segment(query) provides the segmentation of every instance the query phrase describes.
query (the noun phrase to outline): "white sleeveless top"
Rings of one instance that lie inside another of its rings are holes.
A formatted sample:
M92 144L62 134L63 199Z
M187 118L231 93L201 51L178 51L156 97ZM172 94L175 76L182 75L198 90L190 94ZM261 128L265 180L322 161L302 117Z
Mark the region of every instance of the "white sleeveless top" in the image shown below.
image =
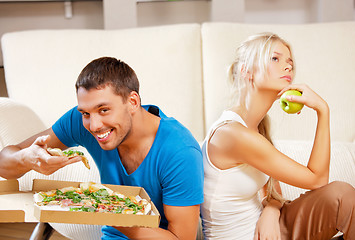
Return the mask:
M254 235L255 227L263 207L259 199L258 191L265 185L269 177L260 171L247 164L243 164L224 170L219 169L212 164L207 153L207 144L217 128L231 121L235 121L240 123L247 127L241 117L233 111L224 111L220 118L213 124L207 135L202 147L204 166L204 202L201 206L202 222L205 239L223 239L252 240Z

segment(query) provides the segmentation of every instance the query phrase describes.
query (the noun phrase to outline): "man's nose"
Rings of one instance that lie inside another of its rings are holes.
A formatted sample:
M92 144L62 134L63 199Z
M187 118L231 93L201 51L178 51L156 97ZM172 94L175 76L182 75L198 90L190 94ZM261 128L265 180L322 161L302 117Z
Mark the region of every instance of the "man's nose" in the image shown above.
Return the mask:
M100 130L102 127L102 122L100 117L98 116L91 116L90 119L90 128L91 132L95 132Z

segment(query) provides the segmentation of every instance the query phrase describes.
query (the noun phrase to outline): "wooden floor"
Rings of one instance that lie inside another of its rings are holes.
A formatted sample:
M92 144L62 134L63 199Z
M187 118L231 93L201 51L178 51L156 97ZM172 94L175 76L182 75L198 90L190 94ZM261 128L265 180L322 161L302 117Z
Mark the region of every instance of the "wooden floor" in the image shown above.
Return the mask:
M27 240L29 239L31 235L33 230L37 224L35 223L0 223L0 240ZM69 239L65 237L58 233L58 232L54 231L53 235L50 238L50 240L67 240Z

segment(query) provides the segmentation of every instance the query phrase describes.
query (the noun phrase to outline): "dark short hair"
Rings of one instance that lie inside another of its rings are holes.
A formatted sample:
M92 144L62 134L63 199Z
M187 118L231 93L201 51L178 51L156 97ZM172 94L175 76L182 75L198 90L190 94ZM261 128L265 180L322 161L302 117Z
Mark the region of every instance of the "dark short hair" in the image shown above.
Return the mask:
M105 87L109 85L113 88L115 93L121 96L125 100L132 91L139 93L139 82L135 72L130 66L122 61L112 57L101 57L90 62L81 72L76 82L75 86L77 91L81 87L87 90L96 89L100 89Z

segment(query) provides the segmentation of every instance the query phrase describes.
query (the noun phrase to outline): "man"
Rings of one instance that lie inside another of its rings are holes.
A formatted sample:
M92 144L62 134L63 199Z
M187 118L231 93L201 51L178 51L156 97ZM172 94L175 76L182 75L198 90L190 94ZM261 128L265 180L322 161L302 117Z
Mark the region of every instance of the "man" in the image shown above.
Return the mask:
M198 144L189 131L173 118L168 118L156 106L140 106L139 84L136 74L127 64L114 58L104 57L95 60L88 64L81 72L76 83L78 106L73 108L63 116L49 129L32 137L17 145L9 146L0 151L0 176L10 179L19 177L32 169L41 173L50 174L63 167L74 162L80 161L80 157L69 159L65 157L53 157L45 150L49 147L57 147L63 149L79 145L86 147L98 166L102 183L136 186L141 186L146 190L161 214L160 228L116 227L103 226L104 239L123 239L127 237L131 239L145 238L150 239L196 239L199 215L199 204L203 202L203 178L202 155Z

